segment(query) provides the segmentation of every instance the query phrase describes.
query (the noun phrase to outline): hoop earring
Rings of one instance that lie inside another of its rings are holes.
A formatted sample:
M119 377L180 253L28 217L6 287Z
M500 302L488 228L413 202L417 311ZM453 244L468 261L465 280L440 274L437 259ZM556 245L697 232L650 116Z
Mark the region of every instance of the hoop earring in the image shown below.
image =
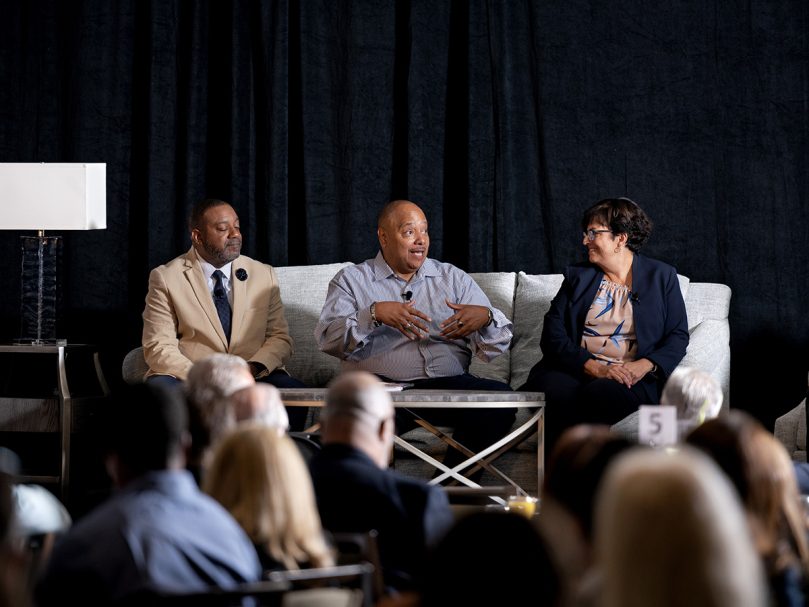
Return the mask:
M614 249L614 253L616 253L616 254L620 252L620 246L618 246Z

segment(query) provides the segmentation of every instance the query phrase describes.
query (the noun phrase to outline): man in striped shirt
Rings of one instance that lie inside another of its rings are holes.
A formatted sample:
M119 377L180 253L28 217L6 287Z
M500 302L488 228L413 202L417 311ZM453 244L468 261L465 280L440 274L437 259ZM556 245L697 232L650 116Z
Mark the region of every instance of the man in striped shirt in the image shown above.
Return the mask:
M386 381L407 382L420 389L457 390L511 390L506 383L476 377L467 373L472 355L488 362L508 349L512 336L512 323L490 301L470 276L453 265L428 258L429 243L428 222L422 210L413 202L398 200L386 205L379 214L377 233L381 249L375 258L344 269L333 278L315 332L320 350L341 359L343 370L363 370L376 374ZM425 416L432 424L455 426L453 439L475 452L493 443L510 429L515 417L515 409L433 410ZM399 411L396 418L400 433L413 426L413 422ZM444 463L450 467L463 460L461 454L451 449Z

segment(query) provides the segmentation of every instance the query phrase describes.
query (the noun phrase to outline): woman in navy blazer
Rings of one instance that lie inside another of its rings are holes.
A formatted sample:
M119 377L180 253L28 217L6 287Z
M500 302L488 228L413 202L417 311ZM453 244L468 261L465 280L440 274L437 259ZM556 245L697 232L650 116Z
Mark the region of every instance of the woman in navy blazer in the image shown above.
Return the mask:
M588 249L588 261L568 267L564 273L564 281L545 316L541 340L542 359L532 368L527 382L519 389L544 392L546 397L546 434L550 445L565 428L578 423L615 423L644 404L657 404L663 384L684 356L689 339L685 307L675 268L637 253L651 234L652 223L640 207L627 198L602 200L585 211L582 221L583 243Z

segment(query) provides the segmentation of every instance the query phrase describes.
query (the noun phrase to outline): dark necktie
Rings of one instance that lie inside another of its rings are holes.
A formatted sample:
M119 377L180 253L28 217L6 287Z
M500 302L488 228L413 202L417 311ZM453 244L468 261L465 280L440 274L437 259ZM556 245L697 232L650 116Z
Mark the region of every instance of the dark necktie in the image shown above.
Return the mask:
M213 300L224 332L229 344L231 329L231 310L223 283L224 274L219 270L215 270L212 275L215 281L213 292Z

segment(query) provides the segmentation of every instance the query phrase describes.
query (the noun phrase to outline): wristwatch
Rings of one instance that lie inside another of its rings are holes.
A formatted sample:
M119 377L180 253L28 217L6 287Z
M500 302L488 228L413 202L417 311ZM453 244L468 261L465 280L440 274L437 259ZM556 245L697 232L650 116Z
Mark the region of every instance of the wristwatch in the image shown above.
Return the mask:
M488 327L492 324L494 319L492 310L493 309L489 308L487 309L488 315L488 320L484 327Z
M373 302L370 306L369 311L370 309L370 313L374 327L378 327L382 326L383 323L377 320L375 313L375 310L376 302Z

